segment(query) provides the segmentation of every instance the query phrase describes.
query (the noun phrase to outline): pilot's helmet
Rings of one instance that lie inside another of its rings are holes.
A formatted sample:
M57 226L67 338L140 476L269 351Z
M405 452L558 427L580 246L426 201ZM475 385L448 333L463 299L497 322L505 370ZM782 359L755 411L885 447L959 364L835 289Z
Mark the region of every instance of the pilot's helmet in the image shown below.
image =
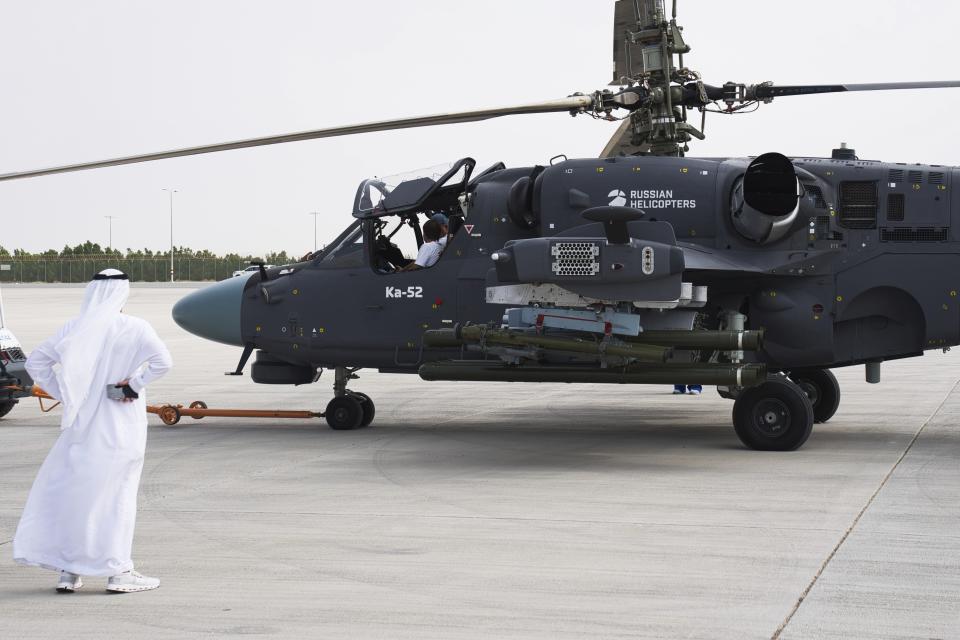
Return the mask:
M430 215L430 219L433 220L442 225L448 225L448 218L444 213L437 212Z

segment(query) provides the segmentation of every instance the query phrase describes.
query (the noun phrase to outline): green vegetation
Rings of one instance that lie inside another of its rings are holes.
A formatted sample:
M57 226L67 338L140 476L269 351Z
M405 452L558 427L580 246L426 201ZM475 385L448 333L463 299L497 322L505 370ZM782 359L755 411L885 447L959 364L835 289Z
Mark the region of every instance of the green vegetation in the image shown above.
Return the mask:
M170 252L127 248L126 252L102 247L98 244L88 241L72 247L67 245L60 251L52 249L39 253L31 253L21 249L9 250L0 245L0 282L86 282L97 272L106 268L117 268L128 274L132 281L154 282L170 280ZM268 264L281 265L293 262L298 258L288 256L285 251L268 253L262 257L232 253L220 256L207 250L196 250L186 247L174 247L174 271L176 280L220 280L231 276L232 272L249 266L251 261L263 261Z

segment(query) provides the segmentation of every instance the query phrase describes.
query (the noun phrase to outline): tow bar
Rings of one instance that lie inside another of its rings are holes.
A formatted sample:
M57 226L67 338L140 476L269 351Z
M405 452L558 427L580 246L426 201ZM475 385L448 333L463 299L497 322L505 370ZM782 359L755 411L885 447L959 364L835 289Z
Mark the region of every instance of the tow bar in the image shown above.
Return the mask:
M148 405L147 412L157 415L166 426L173 426L179 423L182 417L187 416L197 420L207 417L264 418L301 419L322 418L325 414L308 411L266 410L238 409L210 409L204 401L194 401L187 408L180 404Z
M304 419L321 418L326 417L324 413L305 411L272 410L234 409L210 409L204 401L194 401L187 408L181 404L146 405L146 412L157 415L166 426L173 426L179 423L182 417L187 416L197 420L208 417L261 418ZM16 387L16 390L27 393L39 399L42 412L48 412L60 403L38 386L34 385L30 389ZM48 407L43 404L43 400L52 400L56 403Z

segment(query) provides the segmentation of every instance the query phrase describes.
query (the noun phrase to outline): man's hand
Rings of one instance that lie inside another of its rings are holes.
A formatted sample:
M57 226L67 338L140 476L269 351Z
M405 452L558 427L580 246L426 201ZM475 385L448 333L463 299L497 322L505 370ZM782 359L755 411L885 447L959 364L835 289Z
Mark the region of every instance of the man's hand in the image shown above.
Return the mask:
M129 383L129 379L126 379L119 382L115 383L117 387L126 387ZM137 398L129 397L125 396L121 401L125 403L129 403L133 402Z

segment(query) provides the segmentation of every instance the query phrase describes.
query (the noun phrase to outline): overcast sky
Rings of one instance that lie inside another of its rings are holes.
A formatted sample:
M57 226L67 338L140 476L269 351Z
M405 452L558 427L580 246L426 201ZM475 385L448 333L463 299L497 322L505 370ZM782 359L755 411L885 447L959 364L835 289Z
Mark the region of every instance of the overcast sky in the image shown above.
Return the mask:
M488 0L481 2L356 0L340 3L313 1L85 1L0 0L0 173L234 139L396 117L537 101L603 88L610 79L613 0ZM107 242L107 215L114 216L114 246L162 249L170 242L166 187L176 187L174 232L177 245L257 254L284 249L297 256L314 247L312 211L320 211L319 244L346 226L356 185L367 176L393 174L469 155L483 167L501 159L511 166L543 163L552 156L595 157L613 132L615 124L552 114L298 143L0 183L0 246L36 251L85 241ZM960 3L943 0L805 0L801 2L680 0L680 18L693 51L685 60L710 83L774 81L783 84L960 79ZM848 141L865 159L960 164L959 89L784 98L751 115L708 117L708 140L693 147L694 156L751 155L774 150L791 155L826 155L841 141Z

